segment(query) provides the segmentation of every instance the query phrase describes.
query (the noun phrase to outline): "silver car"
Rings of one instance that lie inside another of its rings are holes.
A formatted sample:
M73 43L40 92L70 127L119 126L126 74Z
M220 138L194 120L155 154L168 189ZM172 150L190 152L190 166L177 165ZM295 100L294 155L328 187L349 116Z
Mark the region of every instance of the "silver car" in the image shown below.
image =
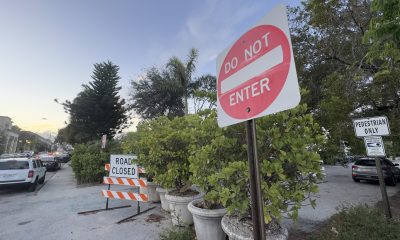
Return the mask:
M379 181L376 169L375 160L374 158L361 158L356 161L352 167L352 177L355 182L360 182L360 180L375 181ZM390 185L395 186L397 182L400 177L400 169L397 168L398 164L394 164L389 160L381 157L380 162L381 160L382 169L384 177L386 183Z

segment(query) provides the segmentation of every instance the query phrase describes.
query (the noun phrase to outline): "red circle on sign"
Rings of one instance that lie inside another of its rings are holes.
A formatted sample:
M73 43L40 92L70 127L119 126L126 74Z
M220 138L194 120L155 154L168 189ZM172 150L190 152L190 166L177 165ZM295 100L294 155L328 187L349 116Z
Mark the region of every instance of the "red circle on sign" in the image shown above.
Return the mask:
M233 118L240 119L246 119L254 117L268 108L274 101L281 91L286 81L290 67L291 57L291 51L288 39L282 30L272 25L261 25L250 30L240 37L233 45L226 56L219 71L218 80L218 87L217 91L220 104L224 111Z

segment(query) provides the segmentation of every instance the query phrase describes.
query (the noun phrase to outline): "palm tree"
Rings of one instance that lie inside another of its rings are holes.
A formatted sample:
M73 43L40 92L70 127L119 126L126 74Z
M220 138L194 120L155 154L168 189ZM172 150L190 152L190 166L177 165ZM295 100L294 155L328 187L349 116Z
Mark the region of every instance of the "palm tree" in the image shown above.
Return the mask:
M154 67L147 70L144 78L139 81L131 81L132 90L131 97L132 102L129 106L144 119L153 119L161 116L165 116L172 118L179 116L183 116L185 114L184 109L184 105L182 99L183 93L179 83L170 77L170 72L164 69L158 69Z
M166 65L167 69L170 71L171 75L178 84L178 86L181 90L183 94L184 104L184 109L185 115L188 115L188 99L192 92L192 83L193 85L192 75L196 69L196 63L198 56L198 49L192 48L189 53L185 62L182 62L179 58L175 57L170 58Z
M131 84L133 91L130 95L131 99L130 107L144 119L153 119L163 115L172 118L179 116L188 115L188 99L192 97L194 101L195 112L209 105L209 108L215 107L216 95L215 93L216 77L211 75L204 75L194 79L193 74L196 69L196 63L198 56L198 50L194 48L189 51L185 62L176 57L171 57L168 61L164 68L158 69L154 67L148 69L142 79L138 81L132 80Z

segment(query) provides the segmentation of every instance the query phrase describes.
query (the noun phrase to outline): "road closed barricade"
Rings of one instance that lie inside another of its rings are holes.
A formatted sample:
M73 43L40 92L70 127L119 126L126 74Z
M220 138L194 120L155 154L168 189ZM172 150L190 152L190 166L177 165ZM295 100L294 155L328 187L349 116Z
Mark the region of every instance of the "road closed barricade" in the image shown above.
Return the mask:
M109 185L108 190L102 190L102 196L107 198L106 208L108 208L108 199L118 199L148 202L148 195L131 192L110 191L110 186L113 185L129 186L136 187L147 187L147 181L142 179L138 179L139 173L139 168L135 163L136 155L110 155L110 164L105 164L105 170L109 172L109 176L103 178L103 183Z

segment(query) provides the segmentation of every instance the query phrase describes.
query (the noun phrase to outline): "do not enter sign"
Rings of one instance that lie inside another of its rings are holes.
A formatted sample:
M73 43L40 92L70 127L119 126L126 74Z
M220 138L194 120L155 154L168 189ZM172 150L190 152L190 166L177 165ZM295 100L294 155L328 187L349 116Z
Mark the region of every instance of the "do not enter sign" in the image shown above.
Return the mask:
M286 11L284 6L279 6L252 28L238 39L234 44L218 56L217 65L218 124L222 127L285 110L295 107L300 102L300 96L291 43L287 20Z

